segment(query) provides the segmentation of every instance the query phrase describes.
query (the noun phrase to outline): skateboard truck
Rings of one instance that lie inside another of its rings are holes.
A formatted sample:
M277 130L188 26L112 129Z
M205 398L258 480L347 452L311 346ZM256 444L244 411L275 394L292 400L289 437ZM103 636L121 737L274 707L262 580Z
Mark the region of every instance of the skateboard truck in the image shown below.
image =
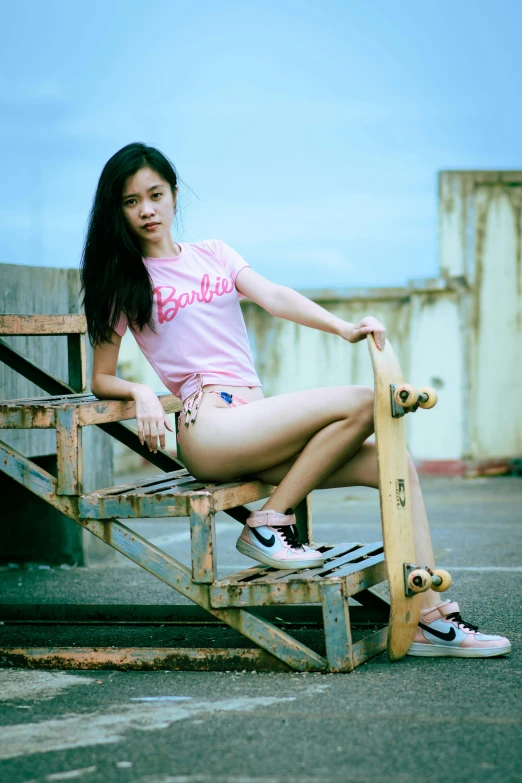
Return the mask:
M442 569L431 570L428 566L419 567L410 563L404 563L403 567L404 571L404 577L405 595L410 597L418 593L424 592L431 588L437 592L444 592L451 586L452 580L451 575L446 571Z
M436 405L438 397L437 392L432 387L424 387L418 390L414 387L408 384L395 385L390 383L390 391L391 409L392 417L399 418L410 412L415 412L418 407L429 409Z

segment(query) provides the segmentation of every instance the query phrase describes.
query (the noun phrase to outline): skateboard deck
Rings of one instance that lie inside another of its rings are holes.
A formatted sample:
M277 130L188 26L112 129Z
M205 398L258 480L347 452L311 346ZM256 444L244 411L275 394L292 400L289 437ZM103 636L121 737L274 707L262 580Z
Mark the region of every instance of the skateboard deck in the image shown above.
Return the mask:
M394 661L404 656L412 643L420 616L421 594L406 595L404 564L416 564L408 470L408 464L404 416L395 418L392 414L392 400L390 387L403 385L402 372L397 358L390 343L386 340L385 348L381 351L376 347L373 335L368 335L367 339L374 373L375 389L374 411L379 480L379 489L383 540L390 592L390 613L387 648L389 658Z

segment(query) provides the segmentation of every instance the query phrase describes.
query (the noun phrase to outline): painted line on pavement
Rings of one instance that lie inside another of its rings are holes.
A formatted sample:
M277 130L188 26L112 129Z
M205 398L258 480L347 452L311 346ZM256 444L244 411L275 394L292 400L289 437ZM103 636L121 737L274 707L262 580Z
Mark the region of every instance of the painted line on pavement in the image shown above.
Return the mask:
M83 747L124 742L126 731L148 731L168 728L173 722L223 712L237 713L246 712L290 701L295 701L295 697L245 697L210 702L188 703L144 703L120 704L104 712L95 712L72 715L65 718L7 726L3 726L0 736L0 759L9 759L32 754L68 750ZM272 714L265 716L269 722L272 718Z

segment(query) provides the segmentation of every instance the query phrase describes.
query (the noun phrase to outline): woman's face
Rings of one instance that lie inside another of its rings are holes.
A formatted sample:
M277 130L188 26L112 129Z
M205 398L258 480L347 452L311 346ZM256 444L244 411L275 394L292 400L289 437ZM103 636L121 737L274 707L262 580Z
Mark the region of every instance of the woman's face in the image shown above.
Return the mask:
M137 237L143 250L162 242L169 237L174 215L176 194L173 195L170 185L157 173L148 167L144 167L136 172L134 176L128 178L124 186L122 196L122 209L125 220L133 234Z

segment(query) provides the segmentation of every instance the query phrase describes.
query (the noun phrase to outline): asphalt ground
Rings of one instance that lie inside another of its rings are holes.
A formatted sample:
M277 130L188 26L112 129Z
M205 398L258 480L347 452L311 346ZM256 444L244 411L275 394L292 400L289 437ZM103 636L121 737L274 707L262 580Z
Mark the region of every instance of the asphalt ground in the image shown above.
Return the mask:
M347 783L354 781L416 781L421 776L448 781L522 781L522 624L520 606L522 567L522 479L500 477L488 479L424 479L423 483L438 565L449 568L455 582L447 596L459 601L463 617L487 632L508 635L514 647L510 656L487 660L407 658L392 664L383 653L346 675L282 673L59 671L0 669L0 781L14 783L66 780L135 783ZM178 594L120 556L112 566L88 569L1 568L0 573L1 604L169 604L185 602ZM105 626L101 629L73 627L0 625L0 644L82 644L101 633L104 644L176 645L196 642L198 632L218 639L219 630ZM313 493L315 541L379 541L380 529L377 493L362 487ZM186 520L135 521L133 527L180 560L190 561ZM251 564L234 549L240 526L222 513L217 520L219 573L223 576Z

